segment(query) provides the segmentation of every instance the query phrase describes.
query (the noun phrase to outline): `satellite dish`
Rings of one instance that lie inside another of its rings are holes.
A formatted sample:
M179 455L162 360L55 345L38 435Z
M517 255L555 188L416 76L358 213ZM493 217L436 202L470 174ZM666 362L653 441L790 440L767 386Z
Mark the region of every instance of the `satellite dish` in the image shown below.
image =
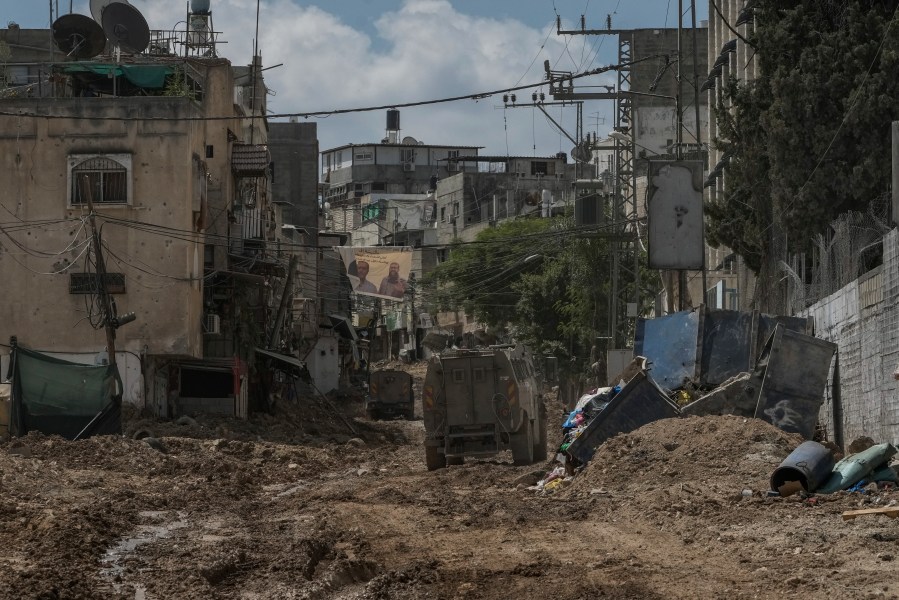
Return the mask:
M93 17L96 22L102 24L102 11L110 4L116 2L127 4L130 3L126 0L90 0L90 10Z
M68 56L78 59L87 59L95 56L102 52L106 45L106 37L102 28L94 21L84 15L71 13L63 16L54 21L51 27L53 38L58 48Z
M579 162L588 162L592 160L592 153L583 145L580 144L572 148L570 154L572 158Z
M410 136L407 136L402 139L402 144L409 145L414 145L418 144L418 142L415 138Z
M123 2L111 2L102 10L102 19L103 29L110 41L125 50L135 53L139 53L146 49L150 41L149 27L143 15L135 7Z

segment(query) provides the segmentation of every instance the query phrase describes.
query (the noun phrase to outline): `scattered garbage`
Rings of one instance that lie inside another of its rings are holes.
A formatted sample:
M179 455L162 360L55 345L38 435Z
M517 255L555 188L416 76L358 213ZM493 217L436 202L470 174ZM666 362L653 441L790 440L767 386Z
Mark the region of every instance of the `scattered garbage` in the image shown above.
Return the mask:
M618 392L609 396L609 400L593 417L589 422L583 425L564 450L565 456L579 464L588 463L598 446L608 439L620 433L627 433L649 423L660 419L678 417L680 413L678 408L645 371L640 371Z
M646 371L640 369L626 383L609 388L600 388L582 396L563 424L563 438L556 458L560 465L555 467L532 489L546 493L551 493L568 485L574 476L576 469L581 468L589 462L597 449L602 443L618 434L628 433L653 421L680 416L678 407L652 379Z

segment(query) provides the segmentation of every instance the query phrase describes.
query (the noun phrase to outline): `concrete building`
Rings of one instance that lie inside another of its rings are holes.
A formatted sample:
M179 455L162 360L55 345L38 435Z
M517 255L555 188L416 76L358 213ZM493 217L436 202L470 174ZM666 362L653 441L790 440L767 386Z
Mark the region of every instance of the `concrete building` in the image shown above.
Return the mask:
M120 314L134 312L137 319L116 331L116 355L124 380L124 399L163 416L196 410L246 416L251 385L247 364L273 327L272 290L278 288L290 256L280 246L280 208L273 203L265 112L266 91L258 58L252 66L237 68L213 53L181 52L187 34L150 37L180 46L150 45L146 52L113 58L109 52L73 63L51 46L49 30L0 29L0 39L11 50L0 95L0 110L17 116L0 118L0 167L7 176L0 193L4 234L0 247L0 276L6 282L4 302L0 304L0 341L16 335L20 344L82 362L99 360L107 345L97 305L96 256L92 249L88 201L93 203L107 271L104 282Z
M506 219L521 218L536 218L557 214L573 207L575 164L568 164L565 152L547 157L520 157L482 156L474 157L483 167L477 172L460 173L438 182L435 194L436 204L436 242L439 249L436 262L448 258L446 246L458 241L474 241L478 233ZM459 336L479 330L482 326L460 311L437 313L436 325Z
M322 199L325 231L347 234L346 243L356 246L389 245L413 247L411 282L418 280L436 264L437 250L431 246L436 240L436 207L434 194L439 181L460 173L475 173L478 168L478 147L427 144L409 136L400 136L399 110L388 110L385 137L378 143L350 144L322 151L321 158ZM414 291L407 301L383 303L368 298L353 296L352 321L358 328L378 323L371 355L374 359L412 349L420 315L412 315Z
M723 199L727 159L713 142L720 134L712 111L722 97L722 83L732 77L745 82L751 81L758 76L758 66L753 49L740 40L734 29L745 37L753 27L751 20L744 22L740 19L746 2L742 0L717 0L709 3L708 41L706 48L708 66L702 86L707 96L709 154L707 158L708 176L705 183L706 198L712 200ZM752 271L747 268L741 258L725 247L709 248L707 257L708 273L708 284L705 296L705 303L713 307L747 309L755 291L756 279Z

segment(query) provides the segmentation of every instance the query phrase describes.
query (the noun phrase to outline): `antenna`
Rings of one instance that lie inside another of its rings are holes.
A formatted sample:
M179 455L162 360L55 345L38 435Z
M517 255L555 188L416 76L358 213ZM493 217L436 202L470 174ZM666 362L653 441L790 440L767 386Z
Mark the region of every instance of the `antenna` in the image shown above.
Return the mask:
M65 15L57 19L51 26L52 36L58 48L68 56L77 59L89 59L101 53L106 45L106 37L102 28L94 21L87 16L73 13Z
M142 52L147 48L150 38L149 27L145 19L138 9L124 2L114 1L104 7L101 14L103 28L109 40L122 49L137 54Z

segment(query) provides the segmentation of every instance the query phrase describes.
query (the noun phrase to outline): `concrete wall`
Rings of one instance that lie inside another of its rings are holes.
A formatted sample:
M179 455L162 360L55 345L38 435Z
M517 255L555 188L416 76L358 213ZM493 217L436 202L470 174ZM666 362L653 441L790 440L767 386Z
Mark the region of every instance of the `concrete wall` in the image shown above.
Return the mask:
M317 123L271 123L269 131L269 147L274 165L273 198L274 202L290 202L292 206L285 207L283 213L285 222L296 226L314 229L317 225L318 211L317 194L318 172L318 154Z
M879 442L899 443L899 383L891 377L899 359L899 232L895 228L884 239L884 261L881 268L868 274L812 306L804 314L814 317L816 337L837 343L840 381L839 401L835 400L834 389L827 389L825 404L821 411L820 422L826 425L831 438L846 444L864 434ZM842 441L838 437L842 429Z
M4 239L4 250L0 251L0 273L6 290L14 290L0 306L0 340L16 334L23 344L66 352L105 347L105 333L90 327L86 321L85 295L69 294L69 272L83 272L88 225L83 219L87 213L86 207L68 205L68 156L75 154L129 154L132 160L130 205L106 205L97 209L111 218L194 232L197 210L195 157L204 155L204 139L176 122L146 122L134 116L198 116L197 106L186 98L138 98L118 99L80 98L67 100L5 101L0 104L4 110L101 117L120 116L130 120L119 121L25 117L0 122L0 168L5 174L5 185L0 188L0 202L19 219L30 222L48 220L53 224L23 228L10 234L17 243ZM108 248L107 271L124 273L126 292L115 296L119 313L136 312L138 320L120 329L117 341L120 349L198 355L202 349L200 322L202 299L198 280L202 277L203 241L202 234L158 235L161 230L140 230L100 219L104 245Z

